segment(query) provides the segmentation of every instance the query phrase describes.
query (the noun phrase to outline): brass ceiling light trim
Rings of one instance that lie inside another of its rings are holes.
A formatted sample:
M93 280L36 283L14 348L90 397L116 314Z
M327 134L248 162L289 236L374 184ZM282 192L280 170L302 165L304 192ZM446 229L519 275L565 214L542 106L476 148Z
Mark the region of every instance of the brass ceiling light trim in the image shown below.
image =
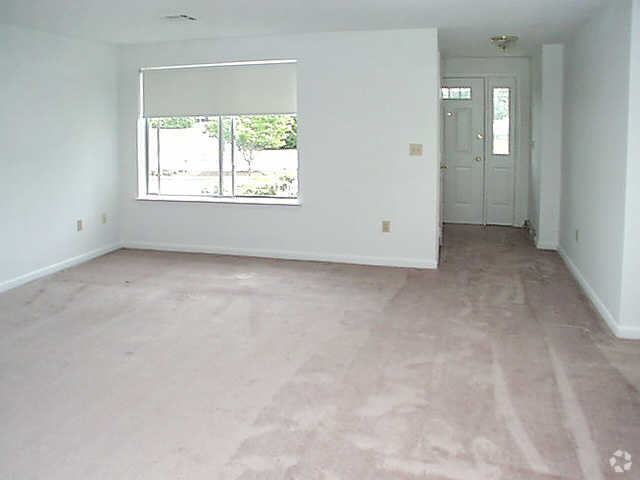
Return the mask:
M490 43L497 47L501 52L505 53L509 47L516 43L519 37L515 35L506 35L497 35L490 38Z

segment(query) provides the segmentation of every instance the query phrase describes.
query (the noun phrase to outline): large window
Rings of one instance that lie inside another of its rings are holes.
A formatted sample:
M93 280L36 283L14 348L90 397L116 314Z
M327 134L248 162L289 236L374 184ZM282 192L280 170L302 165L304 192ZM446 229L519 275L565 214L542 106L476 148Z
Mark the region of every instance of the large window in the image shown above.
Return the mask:
M264 197L297 198L298 191L297 120L295 114L270 114L262 115L180 117L151 118L146 120L147 135L147 193L172 196Z
M186 67L151 68L142 70L142 115L145 145L141 168L145 169L144 182L140 183L140 193L147 198L178 197L182 199L261 197L279 199L298 199L298 177L296 64L292 61L255 62Z

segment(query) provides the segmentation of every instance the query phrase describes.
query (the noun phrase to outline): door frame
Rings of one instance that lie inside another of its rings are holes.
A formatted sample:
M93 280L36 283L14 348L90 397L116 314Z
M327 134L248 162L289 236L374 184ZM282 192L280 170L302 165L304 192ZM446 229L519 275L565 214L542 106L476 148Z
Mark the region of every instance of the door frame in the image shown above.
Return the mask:
M507 79L513 83L512 93L510 97L510 113L511 117L510 128L512 137L510 140L513 150L513 175L512 186L513 202L512 219L511 223L506 225L519 226L516 219L517 201L517 181L519 173L520 161L520 141L519 134L520 114L518 98L519 92L518 75L509 73L490 74L486 73L480 74L470 74L461 75L449 75L443 74L441 80L441 87L446 79L458 80L471 79L482 79L484 90L484 136L483 155L484 159L483 170L483 190L482 225L487 225L487 197L488 193L487 184L487 162L489 155L490 142L488 140L489 130L492 134L492 115L493 111L492 94L491 90L492 80ZM445 111L441 109L443 116ZM444 123L444 117L440 120Z

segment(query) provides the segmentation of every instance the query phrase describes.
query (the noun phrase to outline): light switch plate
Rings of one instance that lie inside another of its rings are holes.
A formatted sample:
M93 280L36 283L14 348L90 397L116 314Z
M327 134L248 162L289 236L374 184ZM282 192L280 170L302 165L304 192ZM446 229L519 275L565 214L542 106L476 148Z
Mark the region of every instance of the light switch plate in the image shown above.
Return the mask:
M410 143L409 146L409 155L412 156L422 156L423 154L423 144L414 143Z

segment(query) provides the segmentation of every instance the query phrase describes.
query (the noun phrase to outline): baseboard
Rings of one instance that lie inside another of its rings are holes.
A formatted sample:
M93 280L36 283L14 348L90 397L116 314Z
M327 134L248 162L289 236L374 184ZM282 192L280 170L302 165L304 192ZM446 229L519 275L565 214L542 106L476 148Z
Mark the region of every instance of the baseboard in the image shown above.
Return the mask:
M56 272L85 262L121 248L120 242L108 246L93 250L88 252L62 261L33 271L0 283L0 293L20 286L29 282Z
M278 250L267 250L240 248L220 247L204 245L173 244L149 242L127 241L122 243L123 248L194 253L203 253L281 259L312 261L366 265L429 269L437 269L437 260L429 260L398 257L381 257L314 253L298 251Z
M554 243L536 242L536 248L542 250L558 250L558 245Z
M486 227L492 227L494 226L505 227L524 228L523 225L515 223L507 222L509 223L487 223L487 224L480 222L465 222L447 221L443 224L464 225L474 225Z
M640 328L636 327L629 327L620 325L604 304L595 291L590 285L580 271L560 245L557 250L559 254L576 280L580 285L598 312L612 332L616 337L626 339L640 339Z
M631 327L619 326L619 333L617 336L620 338L634 340L640 340L640 327Z

